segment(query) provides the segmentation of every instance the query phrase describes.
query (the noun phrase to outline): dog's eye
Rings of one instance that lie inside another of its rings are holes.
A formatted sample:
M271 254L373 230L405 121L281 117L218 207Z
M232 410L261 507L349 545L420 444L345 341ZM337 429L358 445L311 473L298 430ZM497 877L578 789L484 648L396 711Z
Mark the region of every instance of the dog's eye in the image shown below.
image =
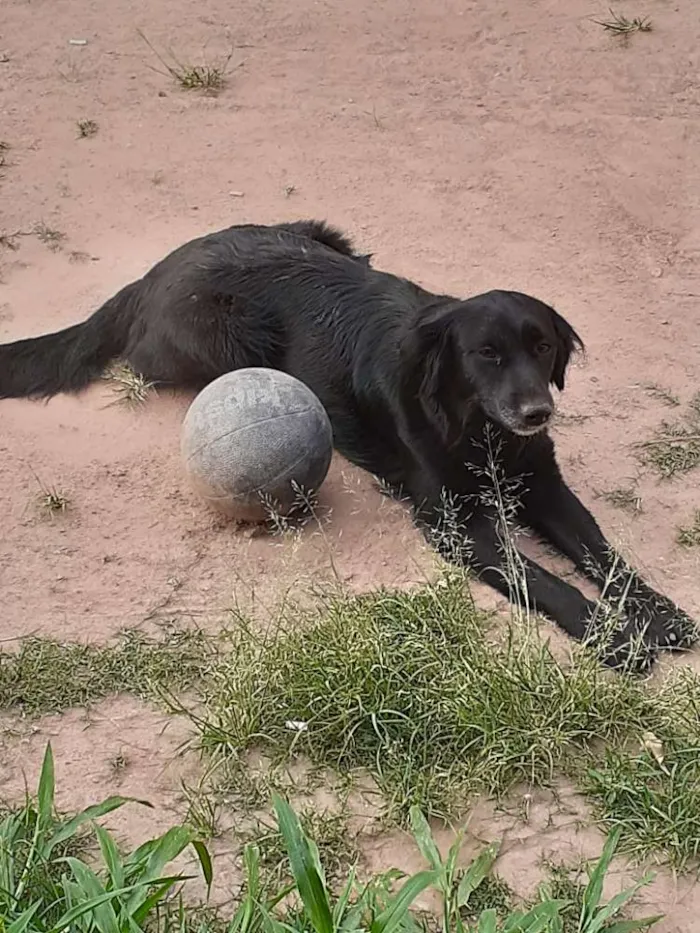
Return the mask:
M484 359L494 361L499 359L499 354L494 348L489 346L486 346L479 349L479 355Z
M551 351L552 347L550 343L543 341L538 344L536 348L536 352L540 355L545 355Z

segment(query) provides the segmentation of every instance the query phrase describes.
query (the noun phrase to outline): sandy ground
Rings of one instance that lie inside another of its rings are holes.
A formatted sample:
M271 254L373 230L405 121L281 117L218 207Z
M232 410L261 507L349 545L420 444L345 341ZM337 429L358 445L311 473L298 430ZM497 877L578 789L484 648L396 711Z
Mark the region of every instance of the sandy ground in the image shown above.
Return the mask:
M185 239L232 223L320 217L346 228L381 267L414 278L428 287L464 295L495 286L529 291L560 309L586 339L588 356L572 370L557 431L561 462L570 481L613 538L626 546L661 588L700 618L699 556L674 544L675 530L700 505L696 476L665 483L639 468L633 449L669 412L641 383L657 383L686 401L700 388L700 123L700 8L693 0L621 2L619 12L652 17L654 30L618 42L590 20L606 14L606 3L549 0L445 3L317 0L209 0L204 4L114 1L108 9L94 0L4 0L0 22L0 142L7 144L0 180L0 234L20 233L13 249L0 244L0 340L37 334L72 323ZM330 518L323 534L309 535L295 547L241 534L213 519L186 487L178 459L179 428L188 398L164 394L138 414L115 407L105 385L76 398L59 397L47 405L10 400L0 404L0 577L3 642L31 633L101 642L126 625L149 625L163 617L215 626L235 599L253 597L264 606L288 588L331 572L329 553L340 576L358 588L420 580L431 564L401 509L378 496L367 479L338 460L323 491ZM82 712L30 726L6 720L0 753L0 791L16 792L23 768L34 774L46 734L54 736L66 807L100 797L113 787L113 749L129 745L128 792L158 798L166 824L180 779L168 764L176 746L158 717L129 700L84 717ZM180 89L161 69L138 29L160 50L170 47L183 62L218 64L232 51L226 89L216 97ZM700 907L700 896L668 885L657 896L668 917L662 933L683 929ZM635 479L644 510L633 519L598 496ZM35 508L40 485L61 488L71 500L67 514L50 521ZM566 850L572 832L565 828L546 843ZM79 139L79 120L96 121L96 135ZM52 242L30 234L39 226L65 235ZM138 819L129 830L137 836L153 826ZM528 848L522 870L534 861Z

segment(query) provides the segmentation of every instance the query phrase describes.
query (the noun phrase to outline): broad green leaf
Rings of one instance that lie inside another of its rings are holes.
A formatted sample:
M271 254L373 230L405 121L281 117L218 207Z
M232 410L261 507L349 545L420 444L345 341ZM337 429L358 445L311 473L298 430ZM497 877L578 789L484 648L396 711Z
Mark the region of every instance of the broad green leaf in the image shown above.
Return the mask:
M604 928L606 933L637 933L637 931L646 931L653 925L657 923L663 919L664 915L658 915L638 920L632 920L618 921Z
M84 902L101 898L106 893L103 885L100 880L86 864L75 858L68 857L63 860L71 869L77 886L80 890L80 900ZM109 899L94 906L92 913L97 927L100 933L120 933L119 926L115 912Z
M386 909L370 924L370 933L395 933L409 916L409 908L419 894L430 885L435 885L439 877L439 873L433 870L418 873L409 878L394 897L390 901Z
M140 933L143 924L148 918L150 913L157 904L162 901L175 884L187 880L187 876L176 876L168 878L164 878L156 882L151 883L152 892L145 897L133 913L127 915L129 920L133 921L134 926Z
M321 863L318 847L315 841L306 835L306 837L315 869L319 876L325 889L326 887L326 879L325 872Z
M333 933L333 924L328 894L316 866L317 861L296 815L287 802L275 793L273 798L279 829L289 856L292 873L309 919L317 933Z
M132 802L151 807L151 803L133 798L117 796L113 796L106 799L102 803L90 806L59 826L47 845L47 853L51 852L55 846L66 841L75 835L78 829L88 822L92 822L128 803Z
M343 921L338 928L341 933L354 933L361 927L363 918L364 909L364 905L360 904L356 904L346 911Z
M72 931L72 926L76 920L85 915L94 912L95 908L108 901L118 898L122 898L130 894L135 890L143 885L137 883L112 891L107 892L100 896L78 904L73 907L61 916L56 924L52 927L46 929L41 933L66 933L67 929Z
M487 909L481 913L478 923L478 933L496 933L497 927L497 915L495 910L491 909Z
M108 872L111 888L118 888L124 886L125 882L124 873L121 857L114 839L108 831L98 824L95 824L94 830L97 837L103 859Z
M192 845L197 855L207 887L207 895L210 895L213 879L213 867L210 854L206 846L202 840L194 839Z
M442 868L442 859L434 839L429 825L424 815L418 806L415 805L410 808L410 820L413 834L421 853L433 870L437 870Z
M244 849L243 856L244 868L247 891L250 896L257 898L260 892L260 851L258 846L253 844L247 844Z
M170 829L156 840L145 863L140 866L139 876L136 880L142 886L132 894L126 905L126 914L135 916L139 906L147 896L142 885L160 884L163 880L162 875L164 867L179 855L190 843L193 839L193 831L183 826L177 826Z
M544 933L549 929L552 922L560 913L562 909L568 906L570 902L563 900L550 900L535 907L521 915L507 918L503 927L503 933Z
M579 923L580 930L587 930L589 925L594 918L602 896L604 879L620 838L621 831L619 827L608 836L599 860L589 874L589 881L583 893L581 917Z
M610 900L607 905L600 907L593 917L588 920L588 925L584 927L585 933L601 933L601 931L608 933L608 928L607 924L637 892L639 889L649 883L654 876L650 873L628 889L619 893Z
M471 896L489 874L498 854L501 843L495 842L491 844L474 859L461 878L457 893L457 904L459 908L466 906Z
M51 744L49 741L46 747L38 787L38 823L41 830L45 830L51 823L54 813L54 799L55 783L54 762Z
M11 923L6 928L6 933L26 933L35 914L42 905L41 901L38 900L33 904Z
M449 887L453 884L457 865L457 860L460 853L463 841L463 833L461 830L457 835L455 840L449 849L447 858L445 862L445 879Z

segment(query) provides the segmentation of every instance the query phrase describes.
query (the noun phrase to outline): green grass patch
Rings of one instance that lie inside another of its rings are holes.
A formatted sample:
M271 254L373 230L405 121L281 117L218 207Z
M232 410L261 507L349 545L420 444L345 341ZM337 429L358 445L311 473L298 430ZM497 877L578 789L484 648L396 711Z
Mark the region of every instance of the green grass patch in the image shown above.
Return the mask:
M345 772L371 771L395 815L417 803L435 816L449 813L457 800L474 791L501 796L517 783L544 784L598 740L621 741L632 731L640 734L655 703L631 677L610 674L585 652L574 647L576 663L564 668L529 627L508 626L505 633L473 606L465 578L450 571L435 584L408 591L380 591L361 596L332 599L303 626L284 625L262 637L243 621L232 635L231 649L207 687L208 718L200 724L204 746L235 761L255 747L280 760L302 753L318 765Z
M516 786L546 786L565 774L592 798L606 824L621 828L626 849L665 856L675 865L690 866L700 852L700 744L700 678L681 664L657 685L604 669L591 652L572 643L569 661L556 659L530 620L499 620L475 609L465 576L450 569L434 583L406 591L380 590L360 596L330 594L313 609L289 614L264 633L241 617L218 643L199 632L172 632L159 642L131 632L107 647L64 645L38 639L27 639L16 654L0 654L0 709L20 708L30 714L57 712L123 692L146 699L159 699L178 710L177 694L194 691L197 713L188 710L207 756L209 789L191 793L189 817L202 836L216 835L221 802L234 803L247 814L265 807L272 791L299 791L286 777L308 763L309 775L348 783L370 776L389 818L404 823L413 804L430 816L457 818L475 793L503 799ZM306 824L337 856L338 871L348 853L340 826ZM264 844L273 850L281 841L270 838Z
M191 845L195 850L207 882L211 882L211 863L207 852L190 829L184 826L174 827L158 838L147 842L127 855L121 853L113 836L94 822L130 802L128 798L111 797L69 818L58 815L54 804L55 784L53 755L49 744L46 750L35 799L28 796L23 807L6 812L0 820L0 930L9 933L140 933L157 908L182 881L181 876L165 873L166 866ZM80 858L81 847L91 840L100 853L97 867Z
M645 750L633 756L616 749L608 749L602 765L590 771L585 786L586 793L596 801L600 816L608 826L621 829L627 849L642 857L665 852L672 866L681 869L696 864L700 850L700 742L697 737L685 739L677 737L661 745L664 758Z
M349 831L347 815L344 811L317 810L310 806L298 809L297 814L304 833L313 839L324 867L325 874L331 884L341 881L348 873L352 865L358 862L359 854ZM248 844L254 844L259 852L261 869L269 875L272 882L280 887L291 880L292 875L289 857L282 834L275 820L268 822L259 821L253 830L243 835L243 840Z
M407 878L393 869L360 882L355 864L346 871L337 888L331 887L319 844L304 830L303 822L286 801L275 795L274 804L279 850L289 866L289 884L262 872L260 846L248 844L243 852L244 881L236 906L218 914L200 906L188 906L184 888L187 878L168 870L174 859L191 848L209 890L215 877L215 866L205 845L188 826L178 826L126 853L100 821L125 804L144 805L122 797L111 797L68 818L57 813L54 803L55 785L53 754L48 745L35 796L0 818L0 925L6 933L236 933L351 933L429 933L439 923L444 933L563 933L563 910L574 910L577 933L617 933L648 929L658 918L652 917L617 925L615 919L648 877L606 903L602 899L603 882L618 843L618 833L609 836L598 862L589 870L589 880L578 903L556 897L543 885L535 902L516 910L499 902L474 913L474 896L489 878L499 847L492 843L465 868L458 865L462 837L456 839L445 859L440 856L426 819L416 807L410 812L414 838L429 867ZM439 918L413 912L417 896L431 888L441 897ZM80 857L80 846L88 840L94 845L90 862Z
M679 527L676 537L676 542L683 547L690 548L700 546L700 510L697 510L690 525Z
M113 694L127 693L150 701L166 693L187 691L195 686L216 661L216 646L201 632L195 630L170 632L163 640L151 639L135 630L125 631L115 643L103 646L60 643L52 640L32 637L22 641L17 652L0 652L0 709L19 708L31 715L59 713L73 707L86 706Z
M700 393L693 396L682 417L672 422L664 421L650 439L640 445L640 459L663 478L671 478L678 474L686 473L700 465Z

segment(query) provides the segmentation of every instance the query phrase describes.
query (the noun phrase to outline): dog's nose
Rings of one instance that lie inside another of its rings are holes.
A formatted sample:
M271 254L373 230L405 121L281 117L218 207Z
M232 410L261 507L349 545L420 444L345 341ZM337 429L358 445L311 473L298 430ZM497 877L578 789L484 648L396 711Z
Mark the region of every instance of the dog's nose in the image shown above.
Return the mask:
M553 409L551 405L539 403L526 404L521 407L521 416L524 422L530 427L534 428L543 426L549 421L553 413Z

